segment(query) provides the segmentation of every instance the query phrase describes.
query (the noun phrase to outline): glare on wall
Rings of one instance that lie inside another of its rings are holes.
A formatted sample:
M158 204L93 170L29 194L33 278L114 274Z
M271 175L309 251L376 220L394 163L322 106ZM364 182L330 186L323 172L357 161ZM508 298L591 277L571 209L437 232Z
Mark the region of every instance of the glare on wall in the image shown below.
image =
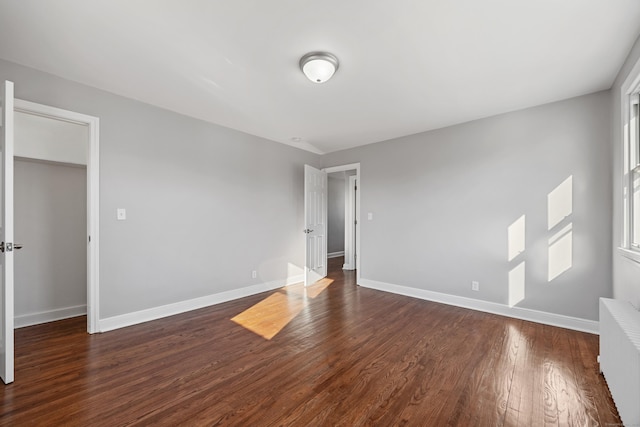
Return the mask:
M525 251L525 246L526 216L522 215L507 228L508 242L508 261L512 264L517 262L516 258ZM525 261L523 260L510 270L508 274L508 304L511 308L525 299Z
M512 261L516 257L525 250L525 224L526 220L525 215L523 215L508 227L508 261Z
M520 302L525 299L525 262L523 261L520 263L509 272L508 281L508 300L509 307L513 307Z
M548 258L548 282L553 280L572 267L572 224L570 223L565 227L549 239Z
M569 217L573 214L573 176L571 175L554 189L547 195L548 203L548 230L553 233L548 241L548 282L552 281L572 267L573 259L573 223Z
M572 214L573 202L572 197L573 181L572 183L573 177L570 176L547 195L548 201L547 205L548 209L548 230L550 230L557 225L564 219Z

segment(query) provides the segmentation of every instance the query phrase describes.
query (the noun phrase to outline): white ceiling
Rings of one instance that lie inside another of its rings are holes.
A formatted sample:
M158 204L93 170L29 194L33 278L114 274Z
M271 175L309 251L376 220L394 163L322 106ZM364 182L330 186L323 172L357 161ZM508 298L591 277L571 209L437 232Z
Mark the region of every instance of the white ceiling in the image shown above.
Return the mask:
M640 0L325 0L321 2L304 0L0 0L0 58L194 117L318 153L325 153L411 134L610 88L640 29ZM340 68L332 80L319 86L308 81L298 68L299 57L312 50L327 50L340 58Z

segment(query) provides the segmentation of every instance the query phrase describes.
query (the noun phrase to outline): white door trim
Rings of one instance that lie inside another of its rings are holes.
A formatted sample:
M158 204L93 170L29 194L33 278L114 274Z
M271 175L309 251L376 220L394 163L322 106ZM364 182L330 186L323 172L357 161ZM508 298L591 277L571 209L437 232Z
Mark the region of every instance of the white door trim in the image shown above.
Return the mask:
M1 237L7 247L2 256L2 274L0 278L0 290L2 294L0 312L2 330L0 334L0 376L5 384L11 384L14 380L14 269L14 253L8 246L14 243L13 210L13 178L14 120L14 83L9 81L3 81L3 87L0 91L0 102L2 106L2 116L0 123L3 140L0 148L2 152L0 157L2 184L0 190L1 195L0 199L1 209L0 219Z
M87 331L92 334L98 332L99 314L99 179L99 118L32 102L16 99L14 109L21 112L88 126L89 132L89 141L87 165L87 234L88 238L87 253Z
M344 259L343 270L352 270L356 269L354 257L355 253L355 228L356 224L355 207L357 206L355 202L356 193L355 189L357 184L357 179L356 175L346 176L345 206L344 249Z
M360 208L361 204L360 197L362 185L360 175L360 163L353 163L339 166L335 166L322 169L324 171L328 174L330 173L337 172L356 170L356 179L358 188L356 192L356 212L355 214L357 223L355 227L356 235L356 270L357 268L356 277L357 283L360 283L360 272L361 252L360 250L361 246L360 242L361 238L361 232Z

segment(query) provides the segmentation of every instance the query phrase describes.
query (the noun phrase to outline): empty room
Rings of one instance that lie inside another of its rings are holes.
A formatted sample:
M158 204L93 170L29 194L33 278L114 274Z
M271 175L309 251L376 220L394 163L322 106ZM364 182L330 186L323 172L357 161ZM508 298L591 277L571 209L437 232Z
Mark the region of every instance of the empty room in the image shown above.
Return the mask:
M637 0L444 0L304 1L0 0L0 81L1 89L0 166L0 425L103 426L140 425L323 426L589 426L640 425L640 4Z

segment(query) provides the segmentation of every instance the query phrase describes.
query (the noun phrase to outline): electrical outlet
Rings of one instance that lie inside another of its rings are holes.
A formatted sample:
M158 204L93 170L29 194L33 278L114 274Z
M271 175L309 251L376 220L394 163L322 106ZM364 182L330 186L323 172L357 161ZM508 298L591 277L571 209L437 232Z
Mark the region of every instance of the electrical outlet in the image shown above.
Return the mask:
M117 220L126 220L126 209L124 208L117 208Z
M472 281L471 284L471 289L474 291L479 291L480 289L480 285L478 281Z
M251 275L253 279L257 278L257 271L253 270Z

